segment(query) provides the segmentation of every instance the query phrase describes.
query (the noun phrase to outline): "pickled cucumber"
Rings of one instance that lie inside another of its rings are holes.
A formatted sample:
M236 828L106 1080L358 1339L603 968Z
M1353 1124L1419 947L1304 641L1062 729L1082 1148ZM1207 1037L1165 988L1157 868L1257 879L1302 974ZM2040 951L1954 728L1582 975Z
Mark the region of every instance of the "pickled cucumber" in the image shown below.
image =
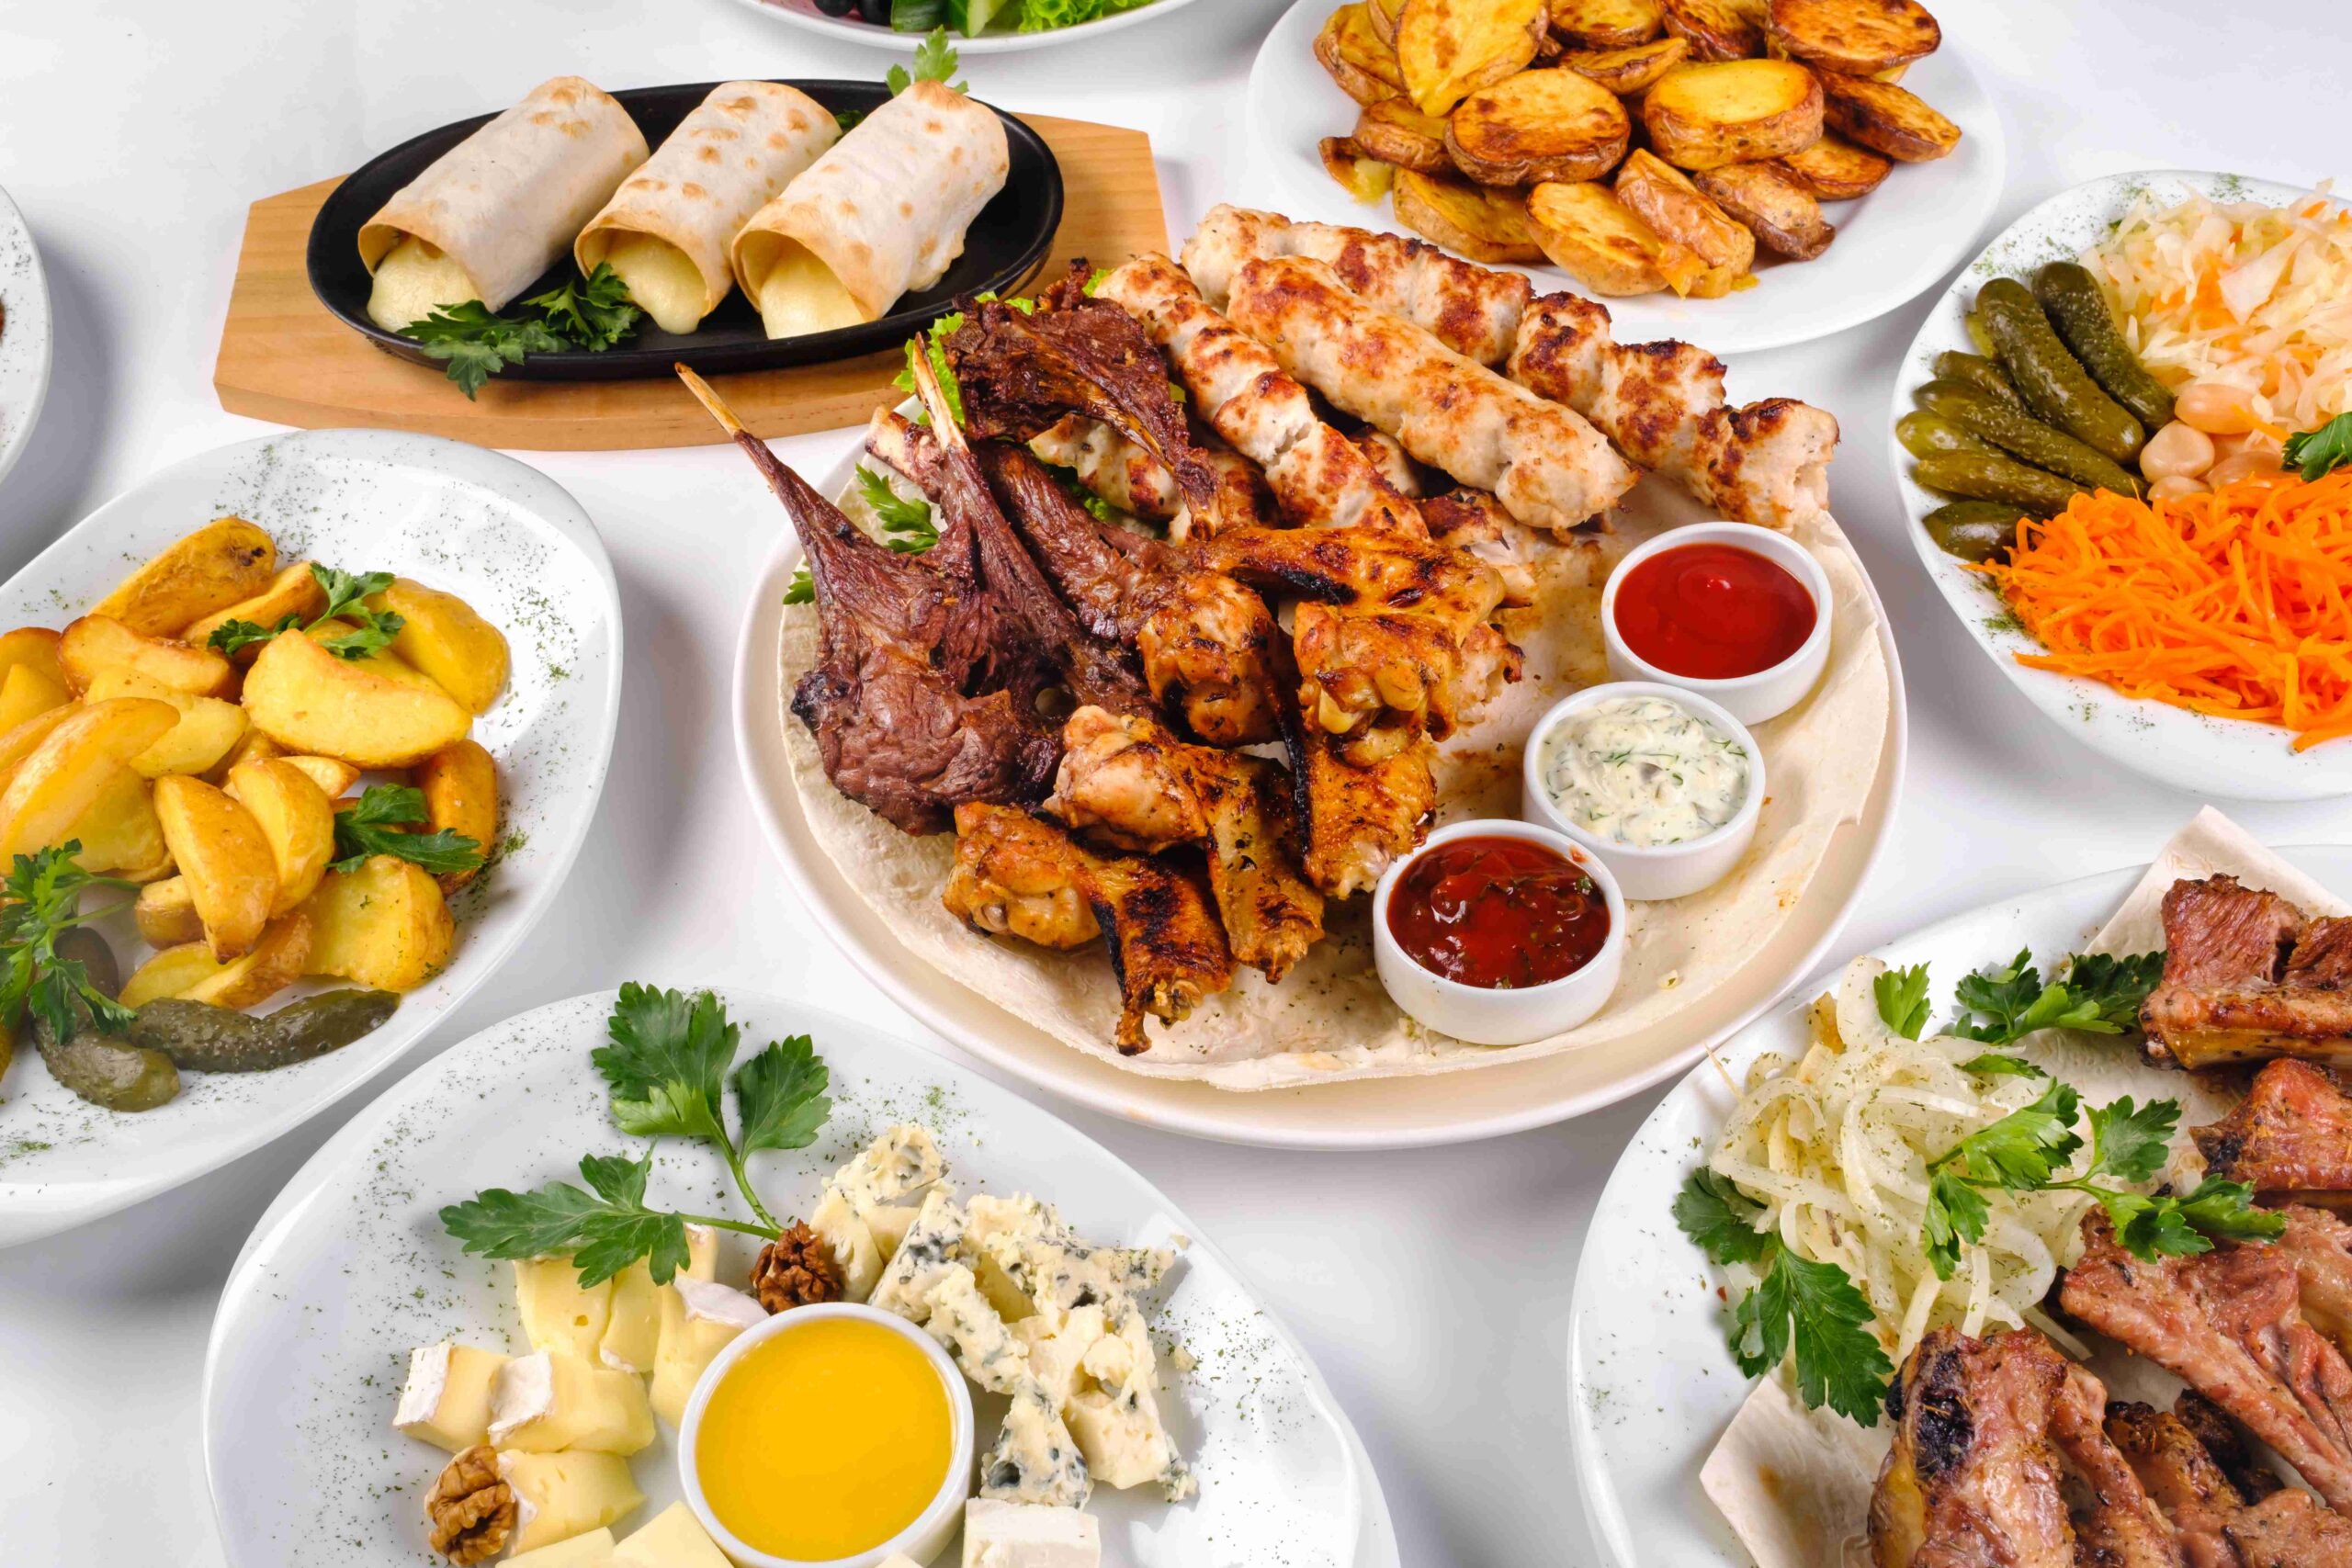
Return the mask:
M116 1111L141 1111L164 1104L175 1096L179 1086L177 1071L165 1056L98 1032L85 1005L77 998L73 1004L77 1026L71 1039L61 1043L46 1021L33 1014L33 1034L38 1050L57 1081L85 1100Z
M346 988L303 999L262 1018L182 998L157 998L140 1007L129 1033L132 1043L162 1055L181 1068L210 1072L256 1072L308 1060L339 1048L368 1033L391 1016L400 999L391 992Z
M1956 501L1938 508L1923 518L1923 525L1940 549L1958 558L1978 564L2005 555L2014 544L2020 508L1989 501Z
M2046 264L2036 272L2032 290L2061 338L2100 386L2153 433L2172 419L2173 399L2169 390L2148 370L2130 348L2091 273L2075 262L2059 261Z
M2092 487L2137 497L2142 491L2136 477L2093 448L1967 383L1939 379L1923 386L1916 395L1922 409L1940 416L2028 463Z
M2053 473L2020 463L2004 454L1938 453L1916 461L1912 477L1921 487L1956 497L2004 502L2035 517L2049 517L2064 509L2073 497L2087 492L2087 488Z
M1964 317L1963 323L1966 333L1977 355L1997 360L1997 348L1991 333L1978 310L1971 310Z
M1926 457L1934 453L1962 451L1986 452L1995 450L1994 446L1939 412L1918 410L1904 416L1894 426L1899 443L1915 457Z
M2144 443L2147 432L2131 412L2109 397L2058 336L2030 289L2015 279L2000 278L1986 284L1978 293L1976 308L1996 343L1998 360L2031 412L2120 463L2131 461Z
M2024 406L2022 400L1996 360L1983 355L1946 350L1938 355L1932 364L1937 378L1967 382L2022 410Z

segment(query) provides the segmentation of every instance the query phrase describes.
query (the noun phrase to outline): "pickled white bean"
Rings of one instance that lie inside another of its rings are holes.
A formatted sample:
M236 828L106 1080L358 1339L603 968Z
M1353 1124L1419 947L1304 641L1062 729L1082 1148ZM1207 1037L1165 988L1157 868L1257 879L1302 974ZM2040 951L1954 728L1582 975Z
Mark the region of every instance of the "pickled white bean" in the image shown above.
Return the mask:
M2217 458L2216 443L2209 434L2177 419L2165 424L2146 442L2138 457L2142 474L2152 482L2171 478L2195 478L2212 467Z
M2254 428L2253 395L2245 389L2218 381L2199 380L2189 383L2175 396L2175 419L2211 435L2243 434Z

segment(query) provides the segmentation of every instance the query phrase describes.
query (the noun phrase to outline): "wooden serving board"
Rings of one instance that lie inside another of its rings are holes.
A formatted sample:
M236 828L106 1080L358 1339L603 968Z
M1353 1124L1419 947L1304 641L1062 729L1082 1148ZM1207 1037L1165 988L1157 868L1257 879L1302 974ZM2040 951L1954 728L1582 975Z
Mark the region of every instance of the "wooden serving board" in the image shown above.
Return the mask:
M437 370L396 359L334 319L311 290L304 258L311 221L336 179L264 198L251 207L214 373L219 401L228 412L300 427L385 427L447 436L487 446L547 450L611 450L716 444L727 437L674 378L565 384L492 379L471 402ZM1039 276L1057 276L1075 256L1114 265L1138 252L1168 250L1164 214L1149 142L1140 131L1047 117L1022 116L1051 146L1064 176L1064 219ZM895 351L831 363L714 378L714 383L751 430L771 437L858 425L892 392L903 358Z

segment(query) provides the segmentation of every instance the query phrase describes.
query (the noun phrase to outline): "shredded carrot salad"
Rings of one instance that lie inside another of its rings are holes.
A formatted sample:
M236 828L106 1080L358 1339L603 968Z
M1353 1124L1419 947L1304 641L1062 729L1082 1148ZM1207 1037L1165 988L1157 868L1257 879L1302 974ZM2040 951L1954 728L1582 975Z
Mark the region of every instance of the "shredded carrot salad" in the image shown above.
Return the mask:
M2096 679L2126 694L2212 715L2278 724L2295 731L2297 751L2352 733L2352 469L2340 469L2313 482L2285 476L2256 476L2202 493L2150 502L2107 491L2076 497L2064 513L2045 522L2021 518L2011 558L1976 568L1993 578L2019 620L2049 652L2017 655L2023 665Z

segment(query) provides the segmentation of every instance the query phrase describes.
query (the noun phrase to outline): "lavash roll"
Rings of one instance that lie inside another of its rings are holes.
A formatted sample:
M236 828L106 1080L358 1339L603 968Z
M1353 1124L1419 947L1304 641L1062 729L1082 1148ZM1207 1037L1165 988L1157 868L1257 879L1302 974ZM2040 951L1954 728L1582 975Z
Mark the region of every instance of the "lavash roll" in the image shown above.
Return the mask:
M905 293L931 287L961 253L967 226L1006 182L1010 150L997 113L935 82L918 81L867 116L748 222L732 247L733 274L775 337L877 320Z
M567 251L580 230L649 153L644 138L624 107L614 97L578 76L560 76L544 83L442 156L389 200L359 231L360 259L379 279L368 310L379 323L393 329L427 315L433 306L478 299L492 310L502 309ZM463 288L454 298L428 298Z
M632 298L665 332L690 333L733 288L730 245L746 222L834 143L842 134L833 115L808 96L783 84L750 81L721 84L684 118L650 159L631 173L574 242L573 256L583 276L607 259L629 288Z

